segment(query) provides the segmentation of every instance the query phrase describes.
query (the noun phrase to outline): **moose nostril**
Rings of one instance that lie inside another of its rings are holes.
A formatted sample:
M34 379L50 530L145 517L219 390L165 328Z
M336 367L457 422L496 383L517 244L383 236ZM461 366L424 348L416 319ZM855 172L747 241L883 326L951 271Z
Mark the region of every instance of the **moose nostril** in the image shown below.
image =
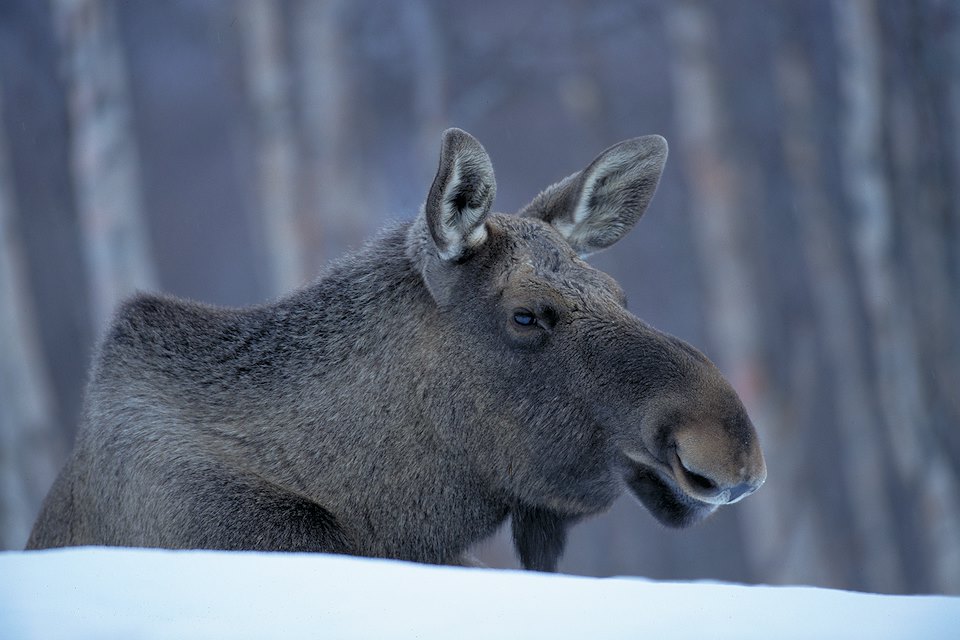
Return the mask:
M729 502L733 502L751 493L756 489L756 485L748 482L744 482L729 489Z
M699 474L692 472L687 469L687 475L692 485L696 488L706 492L716 492L719 490L719 486L714 482L708 478Z

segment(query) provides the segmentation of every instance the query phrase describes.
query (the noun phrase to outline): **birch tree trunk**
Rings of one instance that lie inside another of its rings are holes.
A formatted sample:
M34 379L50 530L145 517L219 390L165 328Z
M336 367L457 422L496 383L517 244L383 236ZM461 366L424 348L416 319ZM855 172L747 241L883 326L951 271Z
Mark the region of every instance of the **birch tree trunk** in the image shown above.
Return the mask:
M26 541L40 502L55 477L64 444L56 428L49 381L36 330L36 323L17 226L12 179L9 170L8 147L4 130L0 126L0 549L22 548ZM2 119L2 94L0 94L0 123Z
M241 22L246 56L245 67L248 93L254 115L254 128L258 143L258 186L262 227L266 240L272 294L277 295L303 284L308 277L301 238L305 227L298 217L295 197L297 150L290 93L290 77L285 53L286 33L284 17L277 3L270 0L245 0L237 8Z
M910 555L905 560L920 566L913 590L958 590L960 579L957 556L960 552L960 496L957 488L960 481L960 438L957 385L960 380L960 289L949 271L951 247L960 247L960 228L950 229L951 209L958 210L956 191L947 179L949 148L941 131L950 124L942 96L957 68L943 53L944 41L939 37L941 23L956 25L960 15L952 5L953 19L939 11L936 3L926 1L909 4L886 4L878 8L877 16L884 50L883 82L890 195L896 233L893 254L903 301L910 305L913 321L915 357L927 423L914 430L924 458L912 464L921 470L915 480L908 478L905 495L920 497L908 502L912 510ZM898 54L889 55L890 43ZM918 39L915 34L931 34Z
M894 258L895 215L890 190L884 171L884 94L881 70L881 43L875 3L870 0L835 0L834 5L843 109L841 153L844 186L855 220L854 248L859 275L862 280L869 318L871 342L876 359L875 393L881 404L882 420L897 476L909 503L901 506L910 511L918 509L935 515L924 519L923 541L933 561L929 568L937 590L957 591L960 587L960 522L957 510L957 480L930 434L931 419L924 401L926 396L918 358L916 321Z
M296 47L299 56L300 74L298 78L300 122L304 160L300 178L300 207L302 219L310 221L310 273L318 272L327 260L360 241L365 232L365 198L362 184L357 181L357 171L351 135L357 126L350 108L351 80L346 42L343 34L349 3L342 0L304 1L297 4L294 12Z
M796 200L794 212L815 306L818 330L825 346L823 355L830 368L836 415L835 422L845 454L842 470L854 536L846 558L837 560L854 565L857 583L869 589L887 591L898 590L901 570L897 562L898 555L887 471L889 461L877 426L879 416L869 381L867 356L860 347L857 291L841 254L843 231L838 223L836 209L824 192L819 169L822 165L817 144L816 118L813 112L811 74L808 63L797 47L787 44L779 51L776 76L784 113L783 141L787 168Z
M104 326L118 301L138 289L153 289L156 284L142 206L137 153L133 133L125 62L116 27L113 3L108 0L53 0L52 8L61 46L62 67L68 94L72 175L83 237L89 281L93 299L92 311L95 328Z
M437 143L446 124L446 105L443 45L434 13L424 0L412 0L402 4L401 19L414 54L411 71L414 79L414 113L419 124L418 139L418 156L428 174L435 168Z
M716 55L710 35L717 30L708 9L699 3L677 2L665 9L667 31L670 39L677 128L691 204L693 228L703 269L709 337L716 359L739 393L759 431L770 471L768 483L739 510L744 522L745 547L756 575L776 582L806 580L823 583L833 581L828 564L820 554L824 546L815 502L811 501L803 480L805 460L792 453L802 449L802 431L790 424L775 400L776 389L764 387L769 377L763 358L760 307L750 261L751 230L746 226L737 158L733 154L736 147L726 136L723 101L713 61Z

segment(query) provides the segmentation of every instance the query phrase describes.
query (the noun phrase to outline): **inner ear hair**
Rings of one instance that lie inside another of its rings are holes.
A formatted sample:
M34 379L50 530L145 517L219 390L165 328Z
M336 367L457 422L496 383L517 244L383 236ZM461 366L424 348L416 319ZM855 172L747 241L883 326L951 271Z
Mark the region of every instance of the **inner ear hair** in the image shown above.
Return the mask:
M610 246L626 234L643 214L654 194L667 157L668 150L666 141L660 136L653 135L624 141L604 151L585 169L549 187L521 211L521 215L539 218L553 225L582 257Z
M456 261L462 259L467 252L483 243L487 238L484 221L490 211L496 190L492 164L485 150L476 139L460 129L448 129L443 136L439 167L424 207L424 213L429 231L441 260Z
M647 174L640 165L646 159L622 150L601 156L602 163L584 175L578 199L571 216L558 217L554 222L555 227L576 247L581 247L591 252L611 245L628 232L635 221L628 212L642 211L647 207L643 197L648 191L652 194ZM630 184L631 172L638 176ZM657 187L655 178L652 187Z

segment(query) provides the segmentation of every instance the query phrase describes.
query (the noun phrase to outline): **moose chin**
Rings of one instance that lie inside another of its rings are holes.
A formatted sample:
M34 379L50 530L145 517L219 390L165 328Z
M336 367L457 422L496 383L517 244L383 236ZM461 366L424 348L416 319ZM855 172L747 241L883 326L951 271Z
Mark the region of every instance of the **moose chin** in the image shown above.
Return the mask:
M627 310L623 291L611 277L591 267L583 258L611 246L632 229L652 199L667 157L667 143L659 135L634 138L607 149L582 170L548 187L514 216L490 212L496 189L491 159L477 140L459 129L443 133L438 171L416 219L388 228L362 249L336 263L315 282L270 304L241 309L220 308L158 295L138 295L119 307L95 354L76 446L46 499L27 548L90 545L331 552L449 564L466 563L466 550L510 519L517 553L526 569L555 571L570 524L607 509L626 487L664 525L685 527L757 490L767 474L756 432L738 396L713 364L693 346L650 327Z

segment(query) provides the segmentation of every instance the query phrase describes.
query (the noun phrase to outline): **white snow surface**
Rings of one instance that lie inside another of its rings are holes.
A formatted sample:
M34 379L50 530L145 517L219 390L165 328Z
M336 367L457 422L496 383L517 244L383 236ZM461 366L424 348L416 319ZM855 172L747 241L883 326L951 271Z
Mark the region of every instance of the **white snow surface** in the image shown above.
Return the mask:
M293 638L764 638L960 638L960 598L940 596L889 596L804 587L768 587L699 582L660 582L634 578L588 578L514 571L451 568L331 555L95 548L78 548L48 551L0 553L0 639Z

